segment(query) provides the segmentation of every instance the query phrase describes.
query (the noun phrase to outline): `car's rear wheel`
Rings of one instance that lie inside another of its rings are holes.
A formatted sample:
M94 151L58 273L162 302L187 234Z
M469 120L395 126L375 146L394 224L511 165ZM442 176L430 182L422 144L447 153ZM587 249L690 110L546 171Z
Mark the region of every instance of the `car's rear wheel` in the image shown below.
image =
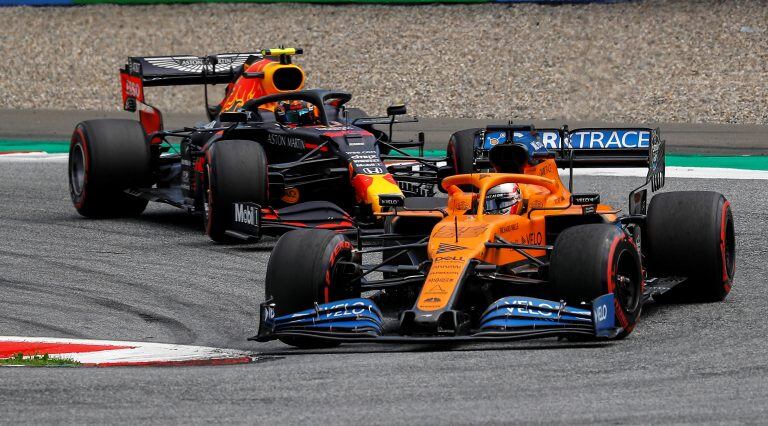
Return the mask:
M246 140L224 140L213 143L207 153L206 166L206 193L204 199L204 217L206 234L214 241L224 243L238 242L226 234L226 230L230 228L233 220L233 202L251 202L264 206L268 201L268 195L267 158L262 146L257 142Z
M733 216L730 205L723 195L715 192L692 191L659 193L652 198L648 210L645 237L643 241L643 249L647 256L650 273L655 276L664 276L685 277L685 281L664 295L659 299L678 302L713 302L723 300L730 292L735 271L735 237Z
M551 258L549 273L554 297L560 297L571 305L577 306L583 302L589 303L599 296L610 293L614 294L614 307L616 324L623 329L616 338L624 338L632 332L640 316L642 304L643 278L640 258L636 244L614 224L589 224L571 227L562 232L555 242Z
M279 316L293 313L312 308L316 303L321 304L360 296L360 290L346 276L339 273L337 266L339 261L349 261L353 259L353 245L344 235L328 230L302 229L288 232L279 239L272 252L268 263L265 282L265 298L275 304L275 315ZM307 337L284 337L279 339L287 344L302 348L332 347L338 344Z
M472 128L455 132L451 136L447 145L446 154L448 166L452 169L449 175L469 174L475 171L474 145L477 133L482 129L476 128ZM461 185L460 188L465 191L471 192L475 189L470 185ZM441 192L445 192L440 183L437 186Z
M69 184L71 198L78 213L86 217L114 217L139 215L146 207L148 201L123 192L129 188L151 185L150 152L149 143L140 123L134 120L112 119L87 120L78 124L73 133L70 144L68 170Z
M477 134L481 129L477 128L460 130L452 134L447 145L447 152L448 164L453 166L454 174L468 174L474 172L474 150L475 138Z

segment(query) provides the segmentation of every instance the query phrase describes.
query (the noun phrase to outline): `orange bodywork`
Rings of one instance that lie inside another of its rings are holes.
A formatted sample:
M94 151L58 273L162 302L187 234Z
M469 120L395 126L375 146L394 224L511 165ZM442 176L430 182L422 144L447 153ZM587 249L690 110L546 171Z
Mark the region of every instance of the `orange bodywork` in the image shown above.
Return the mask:
M447 214L432 230L427 249L432 265L415 306L422 311L437 311L450 305L457 296L456 292L467 268L472 260L499 265L505 265L528 260L516 250L485 247L486 242L497 242L497 236L510 243L541 246L554 243L546 240L545 217L555 215L583 215L583 206L570 205L571 194L560 180L555 161L551 158L535 166L527 167L522 174L482 173L450 176L441 183L449 194ZM520 214L504 215L483 214L485 194L490 189L505 182L519 184L526 207ZM610 221L616 218L616 212L608 205L596 205L596 213ZM526 253L537 258L547 255L544 250L527 249ZM478 193L465 193L458 187L470 185L478 188Z

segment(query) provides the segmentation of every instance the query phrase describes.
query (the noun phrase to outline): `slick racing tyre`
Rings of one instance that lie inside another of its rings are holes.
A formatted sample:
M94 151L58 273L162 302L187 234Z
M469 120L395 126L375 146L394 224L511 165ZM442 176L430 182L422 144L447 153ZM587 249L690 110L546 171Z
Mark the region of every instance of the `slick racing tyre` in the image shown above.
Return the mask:
M447 145L447 152L448 164L453 166L454 174L468 174L474 172L474 150L475 136L482 129L476 128L458 131L452 134Z
M255 141L243 140L223 140L213 143L207 153L205 178L206 192L204 199L204 210L205 232L213 241L223 243L238 242L224 233L231 227L233 220L233 202L252 202L264 207L268 199L268 193L267 162L266 155L261 145Z
M474 173L475 169L474 158L474 146L476 133L483 129L475 128L458 131L452 134L447 145L447 160L448 166L452 166L453 175ZM459 187L464 191L472 191L475 189L470 185L463 185ZM441 192L446 192L439 183L437 186Z
M724 300L730 291L735 271L735 244L734 223L730 204L723 195L715 192L692 191L668 192L655 195L649 205L643 250L648 258L649 270L652 276L672 276L687 279L662 296L660 300L679 302L712 302Z
M555 242L551 258L549 274L554 297L560 297L573 307L583 302L590 302L603 294L614 293L614 307L616 324L623 329L616 339L624 338L632 332L640 316L643 287L643 277L638 249L634 242L617 227L610 224L588 224L568 228L560 234Z
M353 257L353 245L345 236L329 230L307 229L289 231L279 239L270 256L267 268L265 283L266 299L275 304L275 315L279 316L294 313L314 307L315 303L321 304L360 296L360 291L337 267L339 261L350 261ZM321 341L308 337L286 337L279 339L287 344L302 348L333 347L339 343Z
M148 202L123 192L129 188L151 185L150 152L149 143L139 122L133 120L113 119L99 119L81 122L76 126L71 139L68 168L70 194L74 205L79 214L86 217L106 217L135 216L144 211Z

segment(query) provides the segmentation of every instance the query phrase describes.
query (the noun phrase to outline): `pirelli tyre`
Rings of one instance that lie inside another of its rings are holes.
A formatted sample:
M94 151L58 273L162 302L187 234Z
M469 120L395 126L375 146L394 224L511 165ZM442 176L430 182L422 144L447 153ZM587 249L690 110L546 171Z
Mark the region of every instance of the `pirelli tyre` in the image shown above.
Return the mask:
M447 145L446 151L447 163L452 169L451 171L453 175L473 173L475 167L474 148L475 138L478 132L483 129L477 128L460 130L452 134ZM461 189L465 191L473 191L472 185L462 185ZM437 187L440 192L446 192L438 183Z
M206 160L204 210L205 232L213 241L223 243L233 243L239 241L228 236L225 231L231 228L233 220L233 202L251 202L264 206L268 200L268 176L266 155L261 145L255 141L243 140L222 140L214 143L207 152Z
M448 164L453 166L454 174L468 174L474 172L474 148L475 138L477 134L481 129L477 128L473 128L454 132L450 138L447 147L447 152Z
M266 271L265 290L265 299L275 304L275 315L280 316L311 308L317 303L321 304L360 296L360 290L349 278L349 274L343 274L338 266L339 262L353 260L353 245L344 235L328 230L310 229L292 230L280 237L271 254ZM312 348L336 346L336 344L305 337L287 337L279 339L287 344L302 348Z
M735 243L734 222L730 204L722 194L714 192L693 191L659 193L652 198L648 209L646 227L642 246L648 260L649 273L654 276L663 276L686 277L685 281L663 295L660 300L679 302L712 302L724 300L730 291L735 271Z
M557 237L551 256L549 274L553 296L562 298L570 305L578 305L584 302L588 303L599 296L610 293L614 294L614 306L616 324L623 329L616 338L624 338L632 332L640 316L642 304L641 302L644 284L640 256L636 244L617 226L609 224L588 224L568 228Z
M115 119L99 119L81 122L75 127L70 144L68 168L69 186L71 198L78 213L86 217L105 217L134 216L143 212L147 204L146 200L127 194L125 189L151 185L150 152L149 143L139 122L133 120Z

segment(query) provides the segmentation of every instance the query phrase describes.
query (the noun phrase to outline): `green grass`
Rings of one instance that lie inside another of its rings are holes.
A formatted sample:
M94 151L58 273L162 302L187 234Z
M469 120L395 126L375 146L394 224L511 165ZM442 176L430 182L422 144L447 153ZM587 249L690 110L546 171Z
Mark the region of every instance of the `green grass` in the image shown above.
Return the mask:
M19 353L10 358L0 359L0 366L32 366L36 367L57 366L78 366L81 364L75 360L64 358L51 358L48 354L40 355L25 356L21 353Z

